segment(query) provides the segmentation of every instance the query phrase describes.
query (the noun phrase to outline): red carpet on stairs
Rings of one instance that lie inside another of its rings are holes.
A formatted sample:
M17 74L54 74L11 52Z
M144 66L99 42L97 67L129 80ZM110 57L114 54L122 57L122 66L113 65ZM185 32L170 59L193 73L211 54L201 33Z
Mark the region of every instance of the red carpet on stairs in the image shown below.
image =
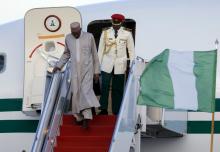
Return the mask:
M64 115L63 118L63 123L61 127L60 128L60 136L57 137L57 144L54 149L54 152L108 152L116 121L116 117L111 115L105 115L95 116L94 119L89 122L89 128L86 130L81 127L74 124L74 117L71 115Z

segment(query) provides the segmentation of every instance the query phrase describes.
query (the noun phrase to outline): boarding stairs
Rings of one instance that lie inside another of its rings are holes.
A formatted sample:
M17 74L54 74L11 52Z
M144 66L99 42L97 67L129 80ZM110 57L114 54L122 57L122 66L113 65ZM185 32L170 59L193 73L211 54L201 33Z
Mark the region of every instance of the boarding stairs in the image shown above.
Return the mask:
M160 108L155 110L145 106L137 106L136 103L139 90L139 78L145 64L142 60L136 60L132 65L127 81L120 111L118 116L108 115L94 116L94 119L89 122L89 128L84 130L81 126L77 126L74 122L74 117L68 113L68 107L70 100L71 93L70 88L71 83L70 80L71 76L69 63L68 63L64 72L59 72L52 75L49 85L45 99L36 134L31 152L71 152L75 151L86 152L140 152L141 134L145 137L156 138L160 135L163 137L180 137L183 135L187 120L185 120L186 112L178 113ZM179 117L184 117L180 119Z
M73 116L69 115L64 115L63 118L63 122L60 128L60 134L57 138L57 143L54 149L55 152L71 152L75 151L86 152L108 152L110 146L116 120L116 117L112 115L106 116L108 115L95 116L93 120L89 122L89 127L88 129L84 129L80 126L74 124L74 120Z

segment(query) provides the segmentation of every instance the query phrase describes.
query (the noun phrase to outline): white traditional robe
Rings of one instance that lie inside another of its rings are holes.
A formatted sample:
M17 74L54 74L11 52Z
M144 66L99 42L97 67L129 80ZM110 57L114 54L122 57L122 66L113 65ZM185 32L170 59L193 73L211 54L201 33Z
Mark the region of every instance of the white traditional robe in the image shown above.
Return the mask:
M97 51L94 38L92 34L84 32L81 32L81 34L79 38L78 49L76 47L76 39L72 34L68 34L65 39L65 50L60 60L57 64L57 67L62 68L67 61L71 58L71 67L72 77L71 86L73 95L72 98L72 110L73 114L80 113L82 110L87 109L93 107L98 107L100 106L98 101L94 93L93 88L93 75L96 74L100 73L99 66L99 61L97 53ZM78 59L77 58L77 52L76 54L77 49L79 54Z

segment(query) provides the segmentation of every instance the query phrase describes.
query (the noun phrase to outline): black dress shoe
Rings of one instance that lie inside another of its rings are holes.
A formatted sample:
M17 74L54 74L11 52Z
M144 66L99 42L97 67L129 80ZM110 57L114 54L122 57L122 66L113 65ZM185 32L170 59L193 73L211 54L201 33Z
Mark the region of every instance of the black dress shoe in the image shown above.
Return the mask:
M106 110L101 110L101 113L100 111L98 115L108 115L108 111Z
M89 123L89 119L84 119L82 122L82 128L84 129L88 129Z
M83 124L83 120L79 121L75 120L74 123L76 125L81 126Z
M95 107L92 107L91 111L92 109L92 115L95 116L96 114Z

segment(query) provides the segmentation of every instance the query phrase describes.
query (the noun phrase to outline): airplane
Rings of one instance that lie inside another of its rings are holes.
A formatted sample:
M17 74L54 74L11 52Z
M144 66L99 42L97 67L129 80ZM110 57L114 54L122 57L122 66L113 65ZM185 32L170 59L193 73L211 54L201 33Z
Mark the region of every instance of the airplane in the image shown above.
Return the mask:
M62 5L60 4L49 8L50 4L43 6L46 8L38 8L34 9L31 5L30 9L22 19L16 19L10 22L0 25L1 46L0 53L0 144L1 151L12 152L31 151L36 135L38 123L41 117L37 112L43 105L29 103L25 101L26 92L31 90L27 82L33 83L33 79L28 81L29 76L33 78L33 73L29 71L32 67L27 67L34 62L32 56L37 58L35 66L39 65L38 61L43 64L44 72L41 78L46 76L47 63L53 64L62 53L64 48L63 44L65 35L70 32L69 25L73 19L78 21L82 24L83 30L93 33L97 43L103 27L110 26L110 16L115 13L120 13L126 16L125 26L132 29L134 40L135 38L135 51L136 55L142 58L147 62L166 48L171 48L177 50L209 50L216 49L215 40L220 38L218 30L220 26L220 22L217 18L220 3L216 1L208 2L196 0L190 3L188 2L165 1L125 0L122 1L113 1L93 3L86 5L76 6L72 3L67 3L68 7L57 7ZM159 109L149 109L142 106L137 106L142 118L141 123L142 127L141 131L142 137L137 146L141 148L134 151L165 152L208 151L210 146L211 113L187 111L182 111L178 112L174 111L167 111ZM174 119L172 112L179 115L177 120L183 120L182 129L170 123L161 125L163 131L167 129L171 129L172 133L166 132L168 135L162 138L158 136L158 132L154 132L152 128L149 129L147 114L153 112L149 115L154 119L153 123L159 124L162 119L164 123L166 118L161 119L161 116L165 116L164 113L167 113L170 119ZM219 125L220 107L220 79L219 68L217 70L215 126ZM54 32L47 29L47 19L53 17L59 21L60 17L62 25L61 28ZM41 51L48 46L59 48L57 54L46 54L43 52L39 55L35 50ZM220 128L216 127L214 137L214 151L219 151L218 141L220 140L219 129ZM39 92L41 100L44 95L44 89L42 89L46 81L44 78L40 87L36 88ZM59 11L53 11L53 9L61 9L67 17L64 21ZM33 10L39 12L26 18ZM73 17L70 15L73 11ZM35 15L40 18L34 18Z

